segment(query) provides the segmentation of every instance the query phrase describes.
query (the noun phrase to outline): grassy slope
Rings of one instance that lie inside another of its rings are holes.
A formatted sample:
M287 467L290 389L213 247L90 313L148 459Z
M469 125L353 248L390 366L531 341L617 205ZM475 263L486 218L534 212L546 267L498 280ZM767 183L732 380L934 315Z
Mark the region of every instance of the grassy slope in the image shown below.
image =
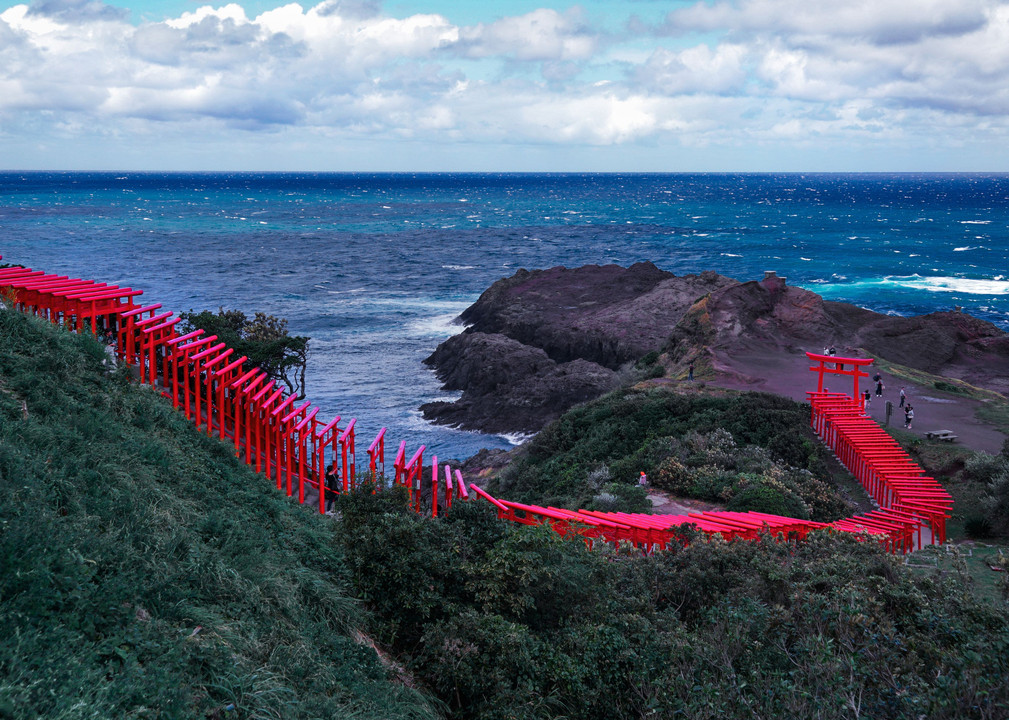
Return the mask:
M944 377L894 363L867 353L863 349L863 354L875 358L875 367L891 376L903 379L935 392L972 398L982 402L975 414L980 421L994 426L1002 432L1009 435L1009 402L1001 393L974 386L962 380Z
M343 557L333 540L331 523L293 504L232 458L226 446L202 435L151 391L128 383L122 373L105 373L100 344L0 309L0 629L0 717L171 717L288 718L311 717L430 717L434 714L420 694L389 681L373 650L351 639L364 617L349 593Z

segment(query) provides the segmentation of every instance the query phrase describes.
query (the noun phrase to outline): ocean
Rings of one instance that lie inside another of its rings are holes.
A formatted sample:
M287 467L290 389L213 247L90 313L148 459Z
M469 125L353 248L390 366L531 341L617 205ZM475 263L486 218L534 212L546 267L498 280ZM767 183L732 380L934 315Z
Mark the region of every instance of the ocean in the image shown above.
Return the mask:
M311 336L307 388L322 417L357 417L359 445L366 446L383 425L392 441L406 440L411 451L421 444L442 457L464 458L484 447L509 447L521 438L472 433L426 424L416 408L433 399L454 399L421 362L443 339L463 329L452 320L494 281L522 269L649 261L678 275L713 270L740 280L760 279L768 269L829 299L846 301L883 313L906 315L961 308L1009 330L1009 174L562 174L30 173L0 172L0 254L5 262L142 289L144 300L178 311L226 308L286 317L291 333Z

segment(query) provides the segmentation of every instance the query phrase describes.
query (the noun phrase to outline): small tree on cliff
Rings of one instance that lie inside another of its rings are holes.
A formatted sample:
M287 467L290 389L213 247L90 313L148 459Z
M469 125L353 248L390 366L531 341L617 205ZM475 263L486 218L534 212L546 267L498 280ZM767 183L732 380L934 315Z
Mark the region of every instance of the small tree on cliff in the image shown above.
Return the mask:
M306 393L305 382L309 338L289 335L287 329L287 320L263 313L257 312L251 321L242 311L220 309L216 314L210 311L181 313L183 333L199 328L204 330L207 335L217 335L219 340L235 350L237 356L248 356L245 369L259 367L273 380L286 386L289 392L299 399L304 398Z

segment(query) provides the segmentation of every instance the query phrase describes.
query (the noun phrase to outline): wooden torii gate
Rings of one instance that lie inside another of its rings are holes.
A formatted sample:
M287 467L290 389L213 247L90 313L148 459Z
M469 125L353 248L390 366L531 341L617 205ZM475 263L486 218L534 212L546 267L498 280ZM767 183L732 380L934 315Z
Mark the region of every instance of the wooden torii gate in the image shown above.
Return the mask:
M873 358L850 358L806 352L807 357L818 365L808 368L813 372L818 373L818 380L817 393L824 392L824 375L827 374L853 377L853 387L851 396L855 401L859 400L860 393L859 384L860 378L868 377L868 373L863 371L862 367L873 363ZM833 367L826 366L831 363Z

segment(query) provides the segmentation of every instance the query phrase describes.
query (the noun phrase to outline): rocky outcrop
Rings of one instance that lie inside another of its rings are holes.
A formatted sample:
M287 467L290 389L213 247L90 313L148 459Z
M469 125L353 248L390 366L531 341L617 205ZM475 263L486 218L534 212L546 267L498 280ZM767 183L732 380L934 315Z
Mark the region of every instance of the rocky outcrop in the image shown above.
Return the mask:
M420 407L425 417L446 424L493 433L526 432L539 429L573 405L599 396L616 386L616 372L595 363L581 359L558 363L549 358L543 350L523 344L504 335L468 332L453 337L441 345L428 360L437 367L446 390L463 390L463 396L456 402L432 402Z
M613 370L662 346L683 314L699 297L737 282L712 272L680 277L644 262L625 268L615 265L600 266L592 265L571 269L560 267L535 271L520 270L513 276L495 283L459 318L469 326L467 332L505 335L525 345L542 349L554 362L562 363L582 358Z
M717 370L744 376L753 372L752 358L795 355L833 345L841 355L866 352L898 364L1005 393L1009 391L1009 335L990 323L959 312L941 312L909 317L884 315L846 303L826 301L811 291L788 286L773 274L764 280L741 283L716 291L686 312L671 334L666 349L674 359L704 352Z
M614 265L517 272L514 276L495 282L459 319L469 325L466 331L442 343L425 362L434 367L446 390L464 391L459 401L429 403L420 408L428 420L488 432L531 432L539 429L572 406L598 396L616 386L618 368L662 346L686 309L705 294L737 282L714 273L678 277L647 262L625 268Z
M519 272L492 285L460 318L470 327L441 344L425 362L432 365L447 390L463 391L459 401L430 403L421 407L426 419L492 433L536 431L574 405L599 396L616 385L620 368L655 350L665 350L665 364L685 374L687 364L695 361L706 379L735 386L782 392L780 387L761 387L774 373L797 385L807 372L804 353L835 345L840 355L868 352L896 363L1009 394L1009 335L989 323L961 313L937 313L914 317L885 316L847 303L830 302L769 272L761 281L739 282L712 272L678 277L645 262L626 268L612 265Z

